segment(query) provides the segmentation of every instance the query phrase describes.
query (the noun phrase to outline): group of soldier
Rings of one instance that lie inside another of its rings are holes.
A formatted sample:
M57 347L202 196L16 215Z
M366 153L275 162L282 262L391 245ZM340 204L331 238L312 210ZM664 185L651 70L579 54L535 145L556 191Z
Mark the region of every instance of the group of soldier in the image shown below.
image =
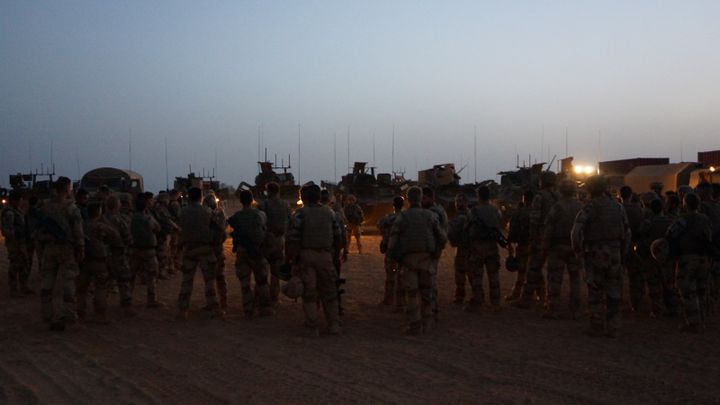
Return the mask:
M569 279L568 317L577 318L582 306L581 281L586 283L591 336L616 336L620 326L624 271L628 274L631 310L641 312L646 293L650 297L652 316L684 317L682 330L699 332L716 299L720 264L716 257L720 222L720 189L709 184L662 195L660 189L637 196L627 186L620 189L620 201L610 194L604 176L593 176L586 181L587 198L579 199L575 181L558 181L553 172L544 172L538 193L527 191L504 236L500 212L491 202L491 190L483 185L476 190L477 204L470 208L467 195L460 194L455 197L456 215L450 220L430 188L412 187L393 201L394 211L378 222L385 270L384 305L395 305L406 314L405 333L418 334L433 330L439 318L437 274L440 257L448 242L454 247L455 303L475 314L487 303L482 278L487 274L490 310L501 310L500 247L508 249L507 270L517 271L517 279L507 300L520 309L543 303L545 318L554 319L565 316L559 305L565 271ZM42 318L55 330L64 330L67 323L88 319L87 301L92 288L94 322L107 322L108 291L116 288L124 315L134 317L133 294L136 285L144 285L147 309L165 306L157 298L157 279L166 279L179 271L183 274L177 304L177 320L187 320L195 275L199 268L204 282L205 308L214 318L225 315L228 291L225 276L225 243L229 227L245 318L274 315L281 289L288 298L301 298L306 326L314 336L320 333L320 309L324 313L328 334L340 334L341 265L346 261L351 238L355 235L358 251L362 252L360 229L365 217L355 198L349 196L342 207L329 192L312 183L301 187L303 206L293 212L280 197L277 183L266 184L266 196L257 203L249 189L238 192L242 208L227 218L215 195L192 187L183 198L178 192L142 193L133 198L102 188L92 197L82 189L73 194L71 181L63 176L56 181L54 197L40 204L14 191L9 197L10 205L2 210L2 229L10 262L8 279L12 296L33 295L27 281L35 251L41 271ZM60 311L55 312L53 290L59 277L63 291Z

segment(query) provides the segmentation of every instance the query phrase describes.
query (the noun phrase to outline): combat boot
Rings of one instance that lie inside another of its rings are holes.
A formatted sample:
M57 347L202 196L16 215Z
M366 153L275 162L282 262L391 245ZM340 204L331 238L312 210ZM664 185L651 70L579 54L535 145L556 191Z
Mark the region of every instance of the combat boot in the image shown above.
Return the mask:
M336 300L331 300L323 303L326 320L328 324L328 333L334 335L339 335L340 333L339 308Z

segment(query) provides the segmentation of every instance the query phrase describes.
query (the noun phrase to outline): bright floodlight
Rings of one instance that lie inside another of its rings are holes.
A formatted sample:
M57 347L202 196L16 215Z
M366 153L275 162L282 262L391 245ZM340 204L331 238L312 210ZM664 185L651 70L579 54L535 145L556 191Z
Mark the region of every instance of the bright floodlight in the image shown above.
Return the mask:
M716 168L713 166L712 166L708 169L712 172L715 172Z
M592 166L585 166L583 169L585 174L593 174L595 171L594 167Z
M582 174L584 170L583 166L573 166L574 172L577 174Z
M303 201L300 199L299 199L296 204L299 206L302 206L303 205Z

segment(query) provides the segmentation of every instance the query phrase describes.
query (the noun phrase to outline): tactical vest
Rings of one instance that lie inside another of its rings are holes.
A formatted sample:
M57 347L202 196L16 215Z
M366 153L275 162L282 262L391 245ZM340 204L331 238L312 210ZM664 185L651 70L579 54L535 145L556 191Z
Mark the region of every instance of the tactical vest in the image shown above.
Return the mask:
M682 218L685 220L686 226L683 233L677 239L677 246L682 254L711 255L710 244L706 232L709 227L709 218L702 214L695 212L686 214Z
M220 208L213 211L214 225L212 229L212 243L216 245L224 243L227 238L226 230L227 222L224 211Z
M230 224L233 229L233 238L244 243L249 243L255 246L259 246L265 238L265 228L260 211L254 208L244 208L237 212L231 217Z
M64 240L71 243L81 242L74 239L84 236L82 234L82 219L80 216L80 211L72 200L67 200L59 201L50 199L43 207L44 220L48 219L54 222L59 229L64 233ZM54 236L55 240L58 238Z
M395 222L399 214L397 212L393 212L384 217L380 224L380 231L383 239L387 240L390 236L390 233Z
M449 225L447 234L448 240L452 246L461 248L469 246L469 241L467 237L466 226L468 218L468 211L466 210L464 211L458 212L453 220Z
M182 209L180 217L182 232L182 242L192 244L210 244L212 240L211 229L210 225L212 221L212 213L208 208L204 207L197 203L192 203Z
M118 233L119 237L118 239L113 241L110 245L113 247L120 248L129 247L132 243L132 236L130 233L129 224L124 216L120 214L108 213L106 216L106 220L114 230Z
M86 238L85 245L85 255L89 258L101 259L107 257L107 250L105 242L105 233L103 228L103 224L99 224L97 220L87 220L84 225L84 230Z
M301 245L303 249L329 249L333 246L334 240L333 228L334 214L331 209L325 206L307 206L298 210L300 215L303 217L302 224L302 234Z
M143 212L137 212L132 215L130 227L133 241L133 247L139 249L154 249L157 245L157 239L155 234L153 231L152 221L154 220L151 215Z
M435 241L432 226L432 219L435 214L428 210L417 207L411 207L400 214L402 217L402 227L398 242L401 248L402 254L421 253L433 253L435 250Z
M530 207L521 207L512 217L510 223L510 227L508 236L508 240L512 242L517 242L521 243L526 242L530 239Z
M345 211L345 215L349 223L353 225L360 225L364 219L364 215L360 206L356 204L353 204L346 207Z
M560 215L557 219L557 222L553 226L553 232L552 239L560 242L570 244L570 239L571 233L577 213L582 209L582 204L577 199L571 198L563 198L555 205L555 209L560 209Z
M665 237L668 229L672 222L672 219L663 215L653 215L654 216L645 220L640 228L642 230L642 234L638 236L638 254L644 257L649 257L651 254L650 248L652 243L656 240Z
M643 221L643 215L642 208L638 204L632 203L623 203L624 208L628 219L628 223L632 233L633 240L635 240L639 230L640 226Z
M434 213L437 217L440 227L443 231L447 232L449 224L448 217L444 209L441 205L435 204L428 209Z
M20 241L26 239L26 229L24 217L21 211L13 207L7 207L2 210L0 219L3 221L2 226L2 233L4 237L7 237L6 230L12 229L13 234L16 240ZM12 223L4 223L7 212L12 212Z
M498 230L500 223L499 215L496 208L490 205L478 205L473 207L468 218L466 230L469 241L478 241L485 242L494 241L496 238L495 230Z
M606 196L602 196L594 199L589 202L587 223L584 232L584 241L589 242L616 241L621 241L624 237L624 223L623 210L620 204Z
M286 203L278 198L269 198L261 203L261 210L264 211L267 217L267 230L276 235L284 235L286 231L288 223L288 208Z

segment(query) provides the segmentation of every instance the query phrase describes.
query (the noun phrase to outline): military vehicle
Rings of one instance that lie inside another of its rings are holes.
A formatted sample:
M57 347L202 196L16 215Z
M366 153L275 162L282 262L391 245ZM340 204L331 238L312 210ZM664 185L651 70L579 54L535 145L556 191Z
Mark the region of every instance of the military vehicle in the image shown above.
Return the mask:
M465 194L471 206L477 202L476 192L475 191L479 184L461 184L460 183L461 178L460 173L464 170L465 166L456 172L454 163L437 164L429 169L423 170L418 172L418 184L421 186L426 186L430 187L435 191L436 201L443 206L449 216L453 216L455 212L454 200L457 194ZM490 180L480 184L490 185L495 182Z
M41 170L25 174L19 173L9 176L9 182L11 189L21 191L27 196L33 195L41 199L45 199L50 197L54 181L54 170L51 171L41 166Z
M288 164L284 165L284 160L279 166L275 163L266 160L258 163L260 173L255 177L254 186L242 181L238 187L238 190L246 189L252 191L254 198L258 201L262 200L266 197L265 193L266 185L271 182L276 182L279 186L280 190L279 194L280 198L288 203L292 209L300 206L300 186L295 183L294 175L288 170L291 169L290 160L288 156ZM282 169L281 173L275 172Z
M98 191L102 186L106 186L112 191L118 193L126 193L135 196L140 193L144 192L144 186L143 177L134 171L109 167L102 167L90 171L83 175L80 181L80 187L85 189L91 193Z
M175 177L173 186L175 190L179 191L183 196L187 195L188 189L195 187L200 188L205 193L212 191L217 194L220 193L221 188L219 181L214 180L214 174L204 172L199 175L193 172L191 167L189 173L184 177Z

